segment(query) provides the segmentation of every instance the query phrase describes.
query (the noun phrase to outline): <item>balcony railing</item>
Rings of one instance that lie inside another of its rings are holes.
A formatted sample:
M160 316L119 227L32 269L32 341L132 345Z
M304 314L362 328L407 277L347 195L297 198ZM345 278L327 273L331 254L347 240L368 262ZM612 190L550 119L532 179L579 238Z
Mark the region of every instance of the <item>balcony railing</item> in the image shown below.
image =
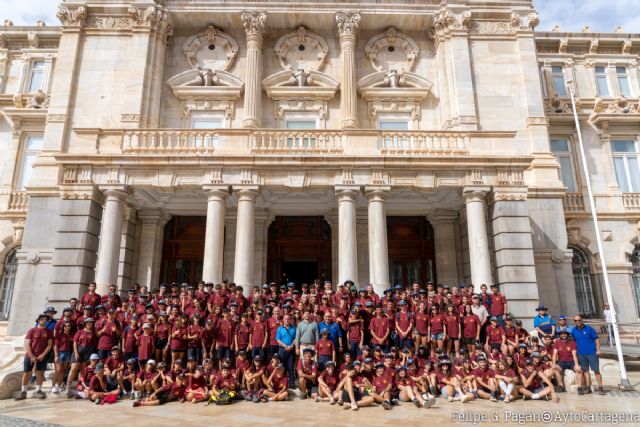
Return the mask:
M26 191L11 191L8 198L7 211L12 212L26 212L28 204L29 197Z
M622 194L624 208L627 210L636 211L640 211L640 193L624 193Z
M212 153L218 141L219 136L216 130L170 130L155 129L153 130L133 130L124 132L122 150L128 152L149 153Z
M469 148L469 135L464 133L439 132L424 132L416 131L412 132L400 131L380 131L378 140L379 148L382 154L395 155L442 155L465 154Z
M251 132L251 150L253 153L268 154L303 154L307 153L326 154L342 153L344 149L343 144L344 133L340 131L310 130L257 130Z
M567 212L583 212L585 209L584 201L584 197L582 193L570 192L572 193L566 193L564 199L564 210Z

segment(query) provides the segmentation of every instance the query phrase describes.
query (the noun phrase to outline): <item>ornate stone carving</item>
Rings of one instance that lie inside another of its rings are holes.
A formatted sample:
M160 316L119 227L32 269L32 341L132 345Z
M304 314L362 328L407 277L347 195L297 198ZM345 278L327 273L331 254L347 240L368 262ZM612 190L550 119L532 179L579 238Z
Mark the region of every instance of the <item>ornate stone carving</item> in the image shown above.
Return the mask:
M60 123L65 122L66 118L66 114L48 114L46 119L47 123Z
M550 98L545 98L544 103L545 113L553 113L557 114L566 113L572 113L572 107L570 101L561 99L555 93L554 96ZM576 101L576 109L580 112L579 104Z
M593 109L594 114L600 113L615 114L634 114L640 112L640 106L637 100L635 101L623 97L611 100L606 100L602 98L596 98Z
M548 126L549 122L547 118L545 117L527 117L526 122L527 126Z
M512 21L496 21L474 20L470 27L470 32L476 34L503 35L514 35L520 27L518 21L518 27L514 26Z
M533 12L528 15L527 16L527 25L531 31L535 30L535 26L536 28L540 23L540 18L538 13L534 12Z
M581 245L581 232L579 222L574 219L570 219L572 220L567 221L566 227L569 244L574 245Z
M340 11L336 13L336 20L338 36L342 39L346 37L347 38L355 38L357 34L359 28L359 24L361 20L360 14L356 12L346 12Z
M124 30L131 29L133 25L133 19L130 17L99 16L92 15L87 18L85 25L86 28L110 29L119 30Z
M145 25L150 27L155 28L161 20L166 19L166 17L163 11L155 6L149 6L145 9L139 8L131 4L128 9L128 13L133 19L135 24L140 25Z
M238 44L231 36L221 30L216 29L212 24L203 31L187 39L183 46L183 51L191 67L195 69L203 69L228 71L232 67L238 52Z
M121 122L140 122L140 118L141 118L140 114L134 113L122 113L121 116Z
M31 31L27 33L27 37L29 48L36 49L39 47L39 41L40 43L39 37L36 32L32 31Z
M3 24L4 25L2 26L9 27L14 25L13 21L9 19L5 19Z
M13 98L14 106L17 108L48 109L49 97L43 90L39 90L33 93L19 93L15 94Z
M25 219L21 218L12 221L13 233L13 242L19 245L22 241L23 236L24 232L25 223Z
M64 26L69 26L82 27L87 17L87 9L81 6L74 9L71 9L64 5L60 5L56 17L61 21Z
M290 70L296 72L300 71L307 73L311 70L320 71L325 67L328 50L328 46L324 39L317 34L310 32L304 27L300 27L295 31L284 35L277 40L274 49L280 65L285 70Z
M266 12L262 11L244 11L241 15L241 19L243 23L247 37L257 37L261 40L265 30L268 16Z
M412 71L419 52L418 46L414 40L403 33L399 32L391 26L386 32L376 35L369 40L365 47L365 53L372 67L377 71L383 71L401 73L404 71Z

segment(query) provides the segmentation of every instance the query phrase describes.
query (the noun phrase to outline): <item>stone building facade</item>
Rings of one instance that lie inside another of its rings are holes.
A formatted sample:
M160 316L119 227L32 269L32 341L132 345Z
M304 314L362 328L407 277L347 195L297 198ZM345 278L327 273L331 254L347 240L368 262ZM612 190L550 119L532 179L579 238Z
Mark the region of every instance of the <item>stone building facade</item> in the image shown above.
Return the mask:
M527 320L541 301L554 312L595 314L602 309L603 295L567 89L570 80L577 84L578 108L593 178L615 301L622 320L637 321L640 297L635 273L640 215L640 171L638 163L640 34L534 32L540 20L530 1L433 0L339 3L237 2L154 0L122 2L95 0L62 3L58 11L61 26L16 27L7 20L0 30L0 262L4 267L0 298L10 334L22 334L45 305L65 306L69 297L83 293L93 279L102 291L112 282L125 291L135 282L155 287L161 282L221 281L227 277L246 288L269 281L352 280L360 284L372 283L379 292L396 283L499 284L509 300L510 312Z

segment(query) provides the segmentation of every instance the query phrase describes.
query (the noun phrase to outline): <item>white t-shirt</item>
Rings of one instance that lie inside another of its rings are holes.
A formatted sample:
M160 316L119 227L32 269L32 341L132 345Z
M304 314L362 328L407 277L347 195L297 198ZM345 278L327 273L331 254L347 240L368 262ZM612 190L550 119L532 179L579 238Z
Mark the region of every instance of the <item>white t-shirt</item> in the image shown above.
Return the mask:
M609 309L604 309L603 312L604 319L607 323L611 323L612 321L612 311Z

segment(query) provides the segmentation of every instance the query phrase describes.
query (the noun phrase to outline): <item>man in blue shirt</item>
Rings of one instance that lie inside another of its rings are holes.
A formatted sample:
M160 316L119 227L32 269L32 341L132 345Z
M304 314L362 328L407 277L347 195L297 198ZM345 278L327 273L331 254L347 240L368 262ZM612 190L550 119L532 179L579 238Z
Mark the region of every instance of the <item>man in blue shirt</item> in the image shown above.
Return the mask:
M333 315L329 312L325 312L323 318L323 322L320 323L318 328L321 332L324 328L329 331L329 338L331 339L338 354L342 353L342 342L341 338L342 336L342 332L339 324L333 321Z
M603 388L602 377L599 370L600 341L597 333L591 326L584 324L581 316L577 314L574 318L575 327L571 333L572 337L576 340L578 358L580 369L576 369L578 386L578 394L582 395L591 393L591 380L589 371L592 370L599 386L598 390L600 395L604 395L605 393Z
M553 338L555 334L555 322L547 312L547 308L541 304L536 309L538 315L534 319L534 326L538 333L540 339L542 339L545 335L549 335Z
M281 362L285 365L289 378L289 388L294 388L295 386L294 366L295 360L295 345L296 327L292 325L291 315L286 314L283 318L283 325L279 326L276 332L276 337L275 337L279 347L278 352Z

